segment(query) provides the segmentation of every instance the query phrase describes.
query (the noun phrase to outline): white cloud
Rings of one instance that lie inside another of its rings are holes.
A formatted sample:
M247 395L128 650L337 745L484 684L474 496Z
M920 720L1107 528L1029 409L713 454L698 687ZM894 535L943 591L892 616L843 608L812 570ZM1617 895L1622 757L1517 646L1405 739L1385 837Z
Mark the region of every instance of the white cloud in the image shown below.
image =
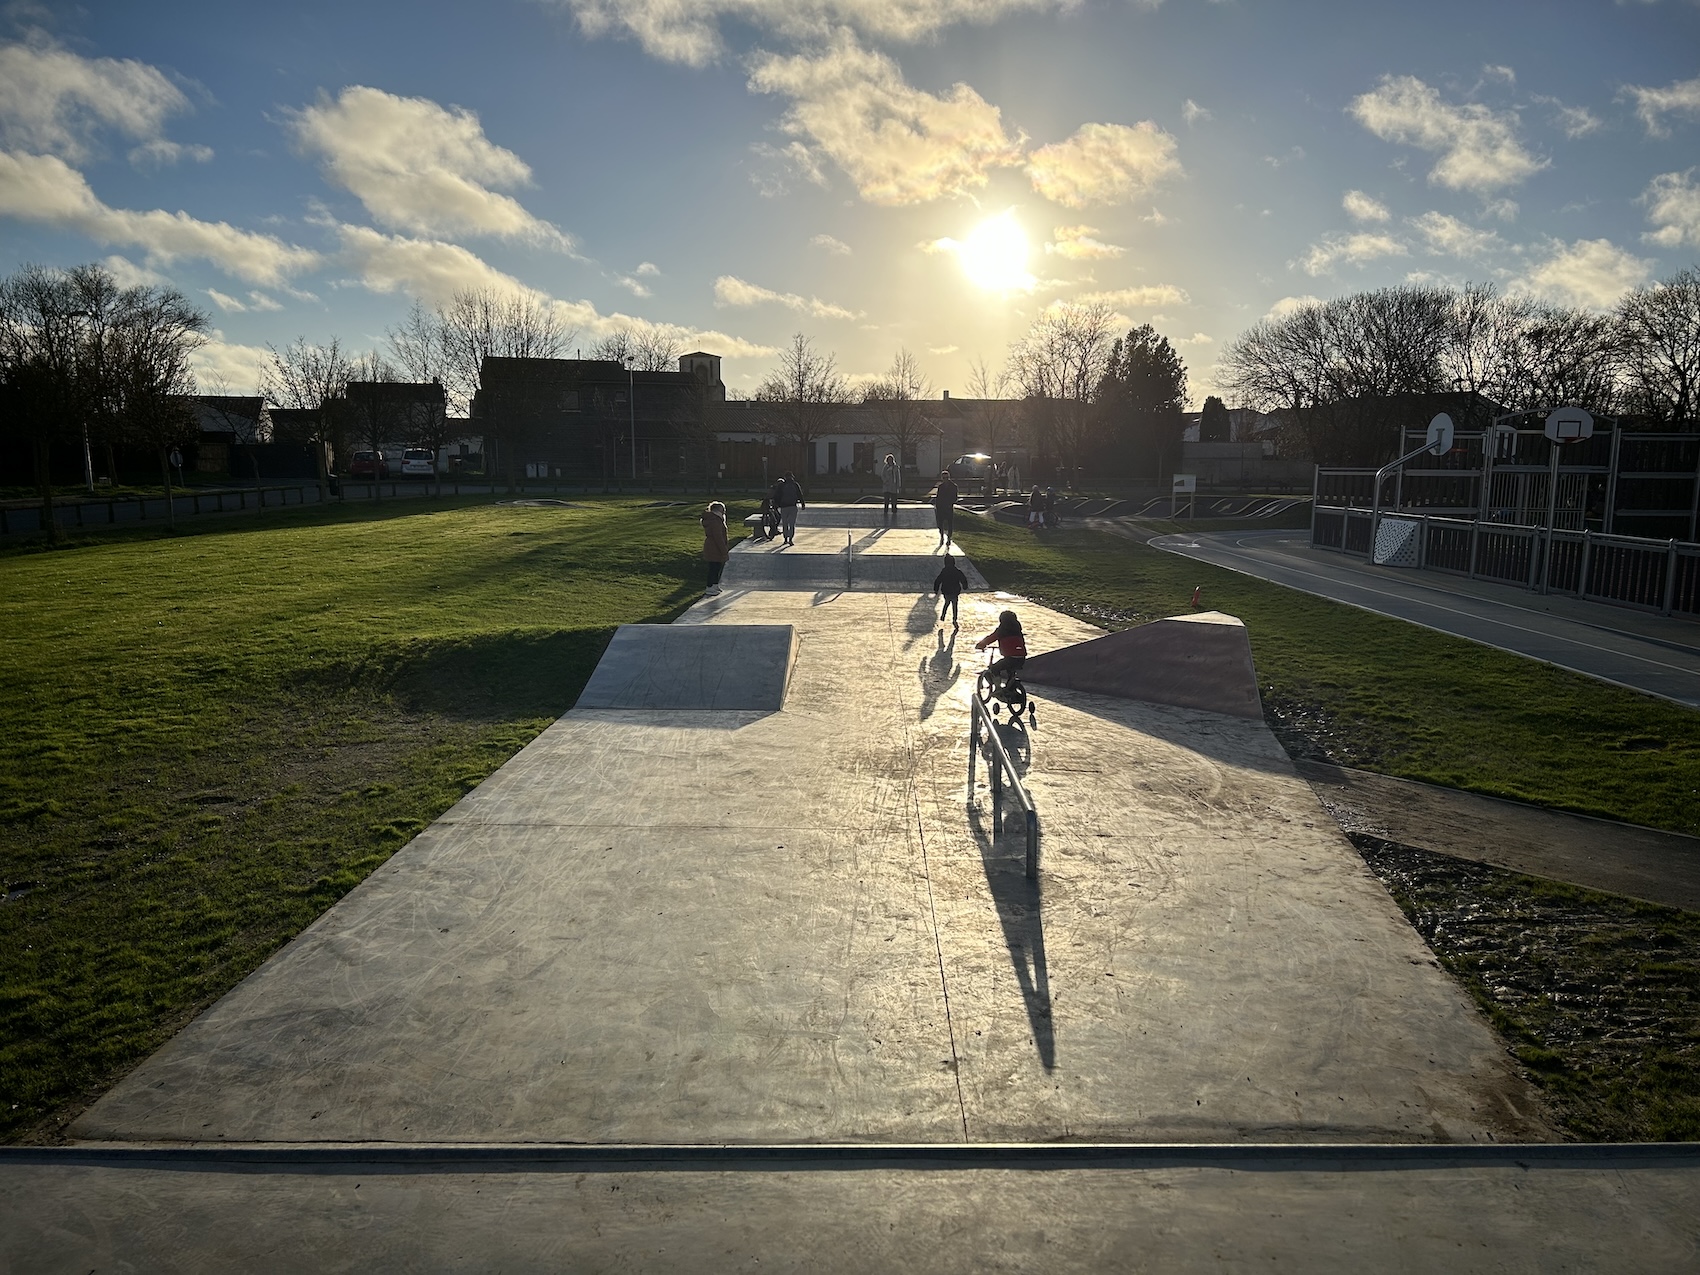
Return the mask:
M203 222L183 212L121 210L100 202L81 174L55 156L17 154L0 151L0 215L76 231L100 243L140 248L151 268L185 258L205 259L227 273L255 284L276 286L288 277L319 264L318 254L269 236L237 229L224 222Z
M828 234L822 233L812 237L810 241L812 245L823 249L833 255L850 255L852 250L849 245Z
M928 347L928 353L937 356L945 356L957 352L960 347L953 345L943 345L945 346Z
M131 149L129 157L133 164L161 167L187 159L197 162L209 162L214 156L214 151L208 146L196 144L181 144L162 138L158 138Z
M1167 305L1184 305L1190 301L1189 294L1172 283L1130 287L1121 289L1086 293L1076 299L1079 304L1101 303L1116 308L1151 308Z
M1391 215L1387 207L1364 192L1355 189L1346 191L1342 199L1342 206L1349 216L1358 221L1385 222L1389 220Z
M1045 251L1070 260L1099 260L1120 258L1127 251L1124 247L1104 242L1097 238L1100 232L1095 227L1083 225L1056 227L1053 233L1053 241L1045 244Z
M815 318L853 320L861 317L859 313L851 311L841 306L815 298L805 298L796 294L782 293L750 283L734 276L724 275L717 278L714 285L715 305L726 307L745 307L763 304L777 304Z
M1700 184L1693 179L1697 170L1691 169L1684 172L1672 172L1655 176L1639 200L1648 207L1648 218L1656 228L1643 236L1644 240L1668 248L1681 248L1685 243L1700 247Z
M495 189L529 185L532 171L517 155L489 141L475 113L461 108L445 108L429 99L401 97L365 86L349 86L335 100L325 97L290 116L290 130L299 149L320 159L326 179L352 192L380 224L390 229L425 235L475 234L526 240L569 251L572 243L557 227L532 215L517 200Z
M614 32L633 36L651 56L701 67L725 51L719 27L722 20L745 24L796 40L820 41L836 30L848 29L879 41L917 41L931 36L948 26L966 22L990 22L1010 12L1072 8L1079 0L689 0L543 0L573 13L585 34L594 37Z
M1483 66L1483 75L1488 78L1497 79L1511 85L1516 85L1516 73L1512 67L1500 64L1488 64Z
M1567 105L1556 97L1537 95L1532 100L1552 107L1555 112L1553 122L1567 138L1574 139L1586 136L1598 131L1603 126L1599 118L1585 107Z
M636 267L634 274L639 277L655 277L661 274L660 268L652 262L644 261Z
M1348 236L1330 235L1312 246L1303 257L1294 263L1313 276L1329 273L1341 262L1357 265L1383 257L1408 255L1408 249L1404 243L1386 234L1359 233Z
M1306 294L1299 296L1290 296L1282 298L1275 302L1264 316L1265 320L1277 320L1285 318L1296 312L1322 303L1321 299L1313 295Z
M651 296L651 290L638 278L628 275L615 275L614 282L618 285L625 288L638 298L645 298Z
M1175 157L1176 139L1148 120L1133 126L1097 123L1085 124L1068 140L1042 147L1032 154L1027 171L1036 192L1067 207L1082 207L1090 203L1126 203L1183 170Z
M388 235L366 226L342 225L337 228L342 242L342 260L369 290L379 293L403 293L431 305L448 304L457 292L473 289L487 289L503 295L518 294L536 297L541 295L459 245L438 241Z
M1215 339L1206 333L1196 331L1191 337L1177 338L1177 343L1193 345L1210 345L1215 343Z
M1626 292L1645 283L1652 273L1652 262L1632 256L1605 239L1575 241L1571 244L1553 243L1549 255L1524 277L1513 282L1509 290L1564 304L1599 309L1609 308Z
M1477 230L1455 217L1434 210L1411 219L1411 224L1423 237L1430 251L1439 254L1463 258L1478 257L1504 246L1497 232Z
M1483 193L1520 183L1548 164L1527 151L1516 136L1517 118L1514 112L1497 114L1481 104L1454 105L1443 101L1435 90L1414 76L1385 76L1375 90L1352 101L1349 111L1365 128L1384 140L1409 144L1440 155L1429 180L1447 187Z
M1200 122L1207 122L1213 118L1212 112L1189 98L1183 102L1182 114L1184 122L1190 125Z
M248 308L243 302L216 289L208 288L207 294L222 311L239 313L245 312Z
M75 162L90 157L95 136L106 129L144 144L144 157L159 160L176 157L177 148L161 139L168 118L190 110L189 99L158 70L137 60L87 59L50 44L38 42L0 45L0 137L9 148L56 155ZM186 148L199 153L206 148Z
M1668 115L1690 116L1700 114L1700 77L1676 82L1662 88L1627 85L1625 91L1635 99L1637 113L1650 136L1663 137L1669 133L1664 117Z
M888 206L912 204L969 192L985 186L990 169L1020 163L1022 139L1006 135L999 110L965 84L958 83L942 96L933 95L907 85L897 64L884 54L863 48L843 32L820 55L757 55L747 84L752 92L781 94L794 100L781 126L795 137L807 138L850 177L865 201Z
M120 288L170 285L170 279L160 272L136 264L124 256L115 254L107 257L101 263Z
M212 387L217 387L218 392L241 394L257 394L261 367L270 359L269 351L259 347L228 342L224 340L222 332L214 330L205 343L191 354L191 364L202 392L211 392Z

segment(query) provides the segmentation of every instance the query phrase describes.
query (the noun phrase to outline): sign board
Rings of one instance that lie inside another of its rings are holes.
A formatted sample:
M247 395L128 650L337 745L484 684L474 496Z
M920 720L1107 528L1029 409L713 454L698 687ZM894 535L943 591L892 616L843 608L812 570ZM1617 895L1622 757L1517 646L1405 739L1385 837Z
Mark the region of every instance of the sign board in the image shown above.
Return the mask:
M1591 414L1584 409L1576 406L1561 406L1548 415L1545 422L1545 436L1553 442L1561 444L1586 440L1592 436L1594 423Z
M1516 452L1516 442L1518 434L1516 427L1507 423L1502 422L1493 426L1491 431L1493 439L1493 459L1503 460L1513 458Z
M1190 474L1177 474L1173 476L1172 494L1192 494L1196 492L1196 475Z
M1428 427L1427 438L1431 455L1440 456L1451 450L1454 438L1454 423L1447 413L1440 413L1433 418Z

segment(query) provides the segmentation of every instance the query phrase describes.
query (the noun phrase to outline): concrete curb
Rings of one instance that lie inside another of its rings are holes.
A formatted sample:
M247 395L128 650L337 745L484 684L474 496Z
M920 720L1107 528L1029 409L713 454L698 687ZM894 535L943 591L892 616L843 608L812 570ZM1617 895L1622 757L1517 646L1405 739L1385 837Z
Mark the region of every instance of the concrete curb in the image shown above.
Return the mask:
M216 1145L144 1144L0 1147L0 1167L92 1167L190 1171L310 1173L316 1171L416 1172L779 1171L876 1169L1033 1170L1216 1168L1271 1172L1359 1172L1459 1168L1519 1167L1525 1169L1700 1169L1700 1143L1555 1144L1059 1144L1037 1143L915 1144L699 1144L662 1145L510 1143L466 1144L325 1143Z

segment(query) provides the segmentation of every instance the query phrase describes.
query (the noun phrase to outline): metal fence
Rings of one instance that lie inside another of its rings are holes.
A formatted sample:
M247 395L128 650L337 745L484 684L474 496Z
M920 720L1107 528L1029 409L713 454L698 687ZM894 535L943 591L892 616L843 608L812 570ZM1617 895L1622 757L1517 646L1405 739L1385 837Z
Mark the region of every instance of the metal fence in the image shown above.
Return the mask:
M1670 615L1700 616L1700 543L1486 522L1441 516L1382 513L1375 534L1378 561L1515 585L1541 593L1558 593ZM1370 513L1362 510L1317 508L1312 544L1369 557L1371 541ZM1406 553L1398 560L1388 555L1388 545L1399 545Z
M1026 853L1025 876L1030 879L1036 879L1039 853L1037 815L1031 796L1026 789L996 729L996 722L990 717L978 696L971 696L971 730L968 754L968 803L974 804L976 789L976 767L983 727L987 747L988 777L994 810L1001 801L1005 774L1018 805L1024 814L1026 837Z

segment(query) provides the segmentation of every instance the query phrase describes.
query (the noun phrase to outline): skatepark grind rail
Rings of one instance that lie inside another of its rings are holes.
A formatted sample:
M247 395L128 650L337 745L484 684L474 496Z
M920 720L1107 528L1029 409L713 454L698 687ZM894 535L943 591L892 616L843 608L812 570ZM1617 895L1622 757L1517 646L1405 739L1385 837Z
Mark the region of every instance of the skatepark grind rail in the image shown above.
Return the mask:
M975 803L976 761L982 724L990 747L989 780L994 810L1001 801L1003 776L1006 771L1018 804L1024 812L1026 828L1026 857L1025 874L1028 879L1036 879L1038 860L1038 819L1031 796L1022 782L995 728L996 723L988 717L984 706L977 697L970 697L971 732L968 753L968 805Z

